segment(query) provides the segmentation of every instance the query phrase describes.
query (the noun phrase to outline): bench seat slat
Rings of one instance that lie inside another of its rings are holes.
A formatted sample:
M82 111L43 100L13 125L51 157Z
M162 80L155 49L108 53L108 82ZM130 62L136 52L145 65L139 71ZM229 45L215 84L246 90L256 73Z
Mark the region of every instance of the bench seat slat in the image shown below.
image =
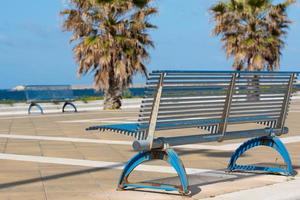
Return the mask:
M190 74L210 74L215 75L220 74L220 75L238 73L245 75L243 76L251 75L255 75L259 74L264 75L274 75L283 76L287 76L294 73L298 73L296 72L291 72L285 71L281 72L277 71L207 71L191 70L185 71L187 70L156 70L151 73L152 74L158 74L162 73L175 74L185 74L183 75Z
M213 126L217 124L222 122L222 119L218 118L214 118L212 119L207 119L185 120L170 121L162 122L157 122L156 129L159 130L175 129L188 128L192 128L192 127L196 128L202 126ZM88 128L87 130L98 130L102 132L106 131L121 132L124 134L128 134L132 135L136 134L137 136L142 134L146 136L145 132L148 126L147 122L143 124L137 123L128 123L126 124L119 124L107 125L93 126ZM249 123L254 122L258 122L263 121L263 122L276 120L276 117L274 117L267 115L260 115L262 116L258 116L250 117L252 116L242 117L232 117L228 119L229 124L230 123L249 122Z
M189 110L193 109L197 110L206 109L217 109L222 108L224 107L224 103L220 104L216 104L211 106L199 105L198 103L193 105L187 104L181 105L183 104L178 105L174 105L170 104L169 106L161 106L159 110L160 111L172 111L176 110L178 111L185 110ZM255 110L266 109L277 108L282 105L282 102L278 102L280 103L275 103L267 105L263 104L236 104L232 106L232 110L250 110L257 109ZM141 108L141 110L140 111L146 114L147 113L151 113L151 109L149 108Z
M117 124L107 125L93 126L86 129L87 130L89 131L94 130L98 130L102 132L107 131L109 131L121 133L125 135L129 135L132 136L136 135L136 137L134 138L141 139L145 139L145 129L141 129L142 125L139 123L128 123L126 124Z
M208 79L207 80L195 81L183 81L179 80L175 82L176 81L165 81L164 84L165 86L182 85L196 85L207 86L211 85L218 86L224 86L228 85L230 80L226 81L212 81ZM272 87L272 84L279 85L287 85L288 83L288 79L280 81L276 80L268 80L250 81L246 79L238 79L236 83L236 84L245 86L250 83L253 84L259 84L254 86L259 87L257 86L271 85ZM146 85L151 88L156 86L156 82L150 82Z
M178 108L165 110L159 110L159 115L162 116L170 115L174 116L184 114L195 114L202 113L200 114L207 113L220 113L223 111L222 107L206 108L207 107L195 108L191 107L193 108L181 108L183 109ZM281 110L280 108L276 107L263 107L249 108L245 107L247 108L232 108L231 110L232 112L230 113L249 113L249 112L246 111L254 111L250 113L255 113L264 112L266 112L265 113L277 111L280 112ZM149 111L144 111L143 114L138 115L140 116L150 116L151 112Z

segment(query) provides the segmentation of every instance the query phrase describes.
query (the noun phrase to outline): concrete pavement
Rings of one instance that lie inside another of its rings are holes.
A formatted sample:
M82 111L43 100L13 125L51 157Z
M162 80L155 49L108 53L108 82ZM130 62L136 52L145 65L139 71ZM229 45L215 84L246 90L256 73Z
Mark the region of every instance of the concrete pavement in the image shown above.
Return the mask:
M123 164L136 153L131 150L131 138L118 134L91 132L86 132L85 128L91 125L99 124L131 122L137 119L137 108L127 108L120 111L82 111L78 113L60 113L41 115L4 115L0 117L0 200L15 200L44 199L49 200L82 199L86 200L105 199L176 199L245 199L249 198L270 199L299 199L299 175L292 177L279 176L262 174L228 173L224 172L231 154L237 145L245 140L228 141L221 143L212 143L183 146L176 148L188 170L192 193L192 197L182 197L176 193L133 191L119 191L115 190ZM179 184L178 179L172 168L160 160L143 164L131 177L132 181L151 181L159 183L170 183ZM299 172L300 168L300 122L300 102L294 102L291 106L291 110L287 122L290 132L283 140L290 152L295 169ZM282 160L272 149L264 148L258 148L250 151L239 161L243 163L283 165ZM181 135L187 132L200 131L195 129L158 133L163 134ZM231 127L237 129L246 127Z

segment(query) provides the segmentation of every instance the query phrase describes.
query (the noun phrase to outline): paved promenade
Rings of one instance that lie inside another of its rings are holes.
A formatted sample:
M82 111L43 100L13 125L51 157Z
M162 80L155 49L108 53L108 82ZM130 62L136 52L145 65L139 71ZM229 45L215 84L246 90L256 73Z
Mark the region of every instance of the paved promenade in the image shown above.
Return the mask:
M209 143L181 146L176 148L186 167L192 191L192 197L183 197L175 193L132 191L115 191L121 170L125 162L136 153L131 148L131 138L118 134L113 134L93 132L86 132L84 128L98 124L123 123L137 121L138 106L130 106L120 111L82 111L78 113L51 113L43 115L31 115L7 113L0 116L0 200L111 200L127 200L192 199L213 199L217 200L224 199L300 199L300 175L292 177L258 174L224 173L228 161L232 153L242 140L227 141L222 143ZM145 180L160 183L179 183L175 171L165 163L160 161L146 163L138 168L131 177L131 181L141 181ZM300 100L293 102L286 125L290 128L289 134L282 138L290 152L295 169L300 173ZM283 165L282 159L272 149L260 147L250 151L240 159L242 163ZM164 134L181 135L185 132L200 132L196 129L188 129L159 133ZM242 127L235 126L231 129L241 129ZM254 126L250 124L246 127Z

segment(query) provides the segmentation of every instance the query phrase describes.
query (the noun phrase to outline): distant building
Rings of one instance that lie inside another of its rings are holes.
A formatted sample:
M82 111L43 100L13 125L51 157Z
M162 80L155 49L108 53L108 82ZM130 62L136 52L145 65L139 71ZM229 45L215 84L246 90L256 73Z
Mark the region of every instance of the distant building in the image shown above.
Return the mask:
M25 87L26 86L20 85L18 86L17 86L11 89L14 91L24 91Z

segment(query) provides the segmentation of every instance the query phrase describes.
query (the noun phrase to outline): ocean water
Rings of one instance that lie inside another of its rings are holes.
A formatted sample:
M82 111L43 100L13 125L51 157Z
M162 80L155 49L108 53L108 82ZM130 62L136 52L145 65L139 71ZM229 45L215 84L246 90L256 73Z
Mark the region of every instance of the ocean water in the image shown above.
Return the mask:
M0 100L4 100L21 101L26 101L26 99L25 92L23 91L4 90L3 90L0 90ZM103 96L103 92L99 92L92 89L75 89L77 90L73 90L73 91L75 98L85 97L98 96L100 97ZM129 88L130 94L135 97L143 96L144 94L144 88Z

